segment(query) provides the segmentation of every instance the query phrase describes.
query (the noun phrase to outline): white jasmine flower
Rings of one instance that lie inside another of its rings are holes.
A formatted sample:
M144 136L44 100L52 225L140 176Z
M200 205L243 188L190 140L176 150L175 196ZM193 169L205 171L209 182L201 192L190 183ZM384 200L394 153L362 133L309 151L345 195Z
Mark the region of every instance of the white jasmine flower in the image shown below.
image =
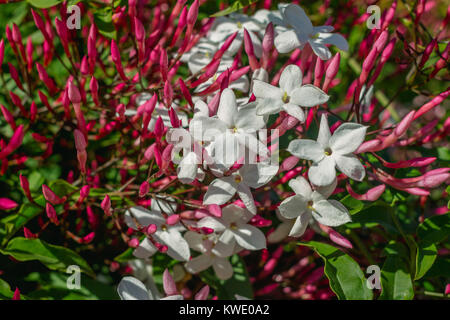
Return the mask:
M211 142L212 157L220 164L229 167L246 154L245 150L248 149L255 158L258 153L263 156L268 154L268 149L256 136L256 131L265 127L265 118L256 115L256 103L250 103L245 106L238 109L235 95L231 89L227 88L221 94L217 115L213 117L204 117L200 116L194 119L190 122L190 132L196 135L201 134L201 141Z
M186 270L195 274L207 269L212 266L214 271L220 280L228 280L233 274L233 270L231 264L228 259L234 252L234 246L229 245L215 239L218 236L202 235L195 232L189 231L185 233L185 239L189 244L190 248L201 253L199 256L193 258L185 264Z
M247 223L253 216L251 212L236 205L231 204L222 209L222 218L210 217L205 217L198 222L198 227L204 227L213 229L215 233L221 234L218 240L233 247L236 243L244 249L253 250L260 250L266 247L266 240L264 235L261 230Z
M365 169L358 159L353 153L364 141L367 127L356 123L344 123L339 126L331 136L326 116L322 114L317 141L306 139L299 139L291 141L287 150L299 158L313 161L313 165L309 169L308 176L311 183L317 186L325 186L331 184L335 178L336 174L335 167L352 179L362 181L365 176Z
M294 219L288 219L284 218L278 211L276 213L277 217L281 222L274 231L270 233L267 237L267 241L270 243L275 243L280 242L289 236L290 232L294 225L296 220Z
M278 7L283 19L281 26L287 28L288 30L280 33L275 39L274 42L276 49L281 53L287 53L297 48L303 48L308 42L315 54L322 60L327 60L331 58L332 54L326 45L329 44L337 46L340 50L348 51L348 44L346 40L342 35L335 33L330 33L335 29L331 26L324 26L314 27L302 8L294 3L283 7Z
M154 211L150 211L142 207L134 207L126 211L125 216L125 223L131 228L135 230L139 230L134 220L134 217L142 228L154 223L157 227L157 231L151 236L158 242L168 246L167 254L174 259L181 261L186 261L190 258L190 253L188 244L182 236L180 232L186 229L179 223L172 225L166 225L166 221L160 212ZM157 249L148 238L145 238L135 250L133 253L136 257L145 259L157 252Z
M229 176L218 178L211 182L203 199L203 205L214 204L221 205L226 203L228 201L237 193L247 208L252 214L256 214L257 210L254 201L250 188L258 188L268 183L278 171L278 166L275 166L263 163L256 164L243 165L237 172L234 172Z
M190 71L194 74L200 71L211 62L214 55L217 52L218 48L217 44L210 41L202 37L196 45L192 47L188 53L183 54L181 61L187 63Z
M286 219L296 219L288 236L298 237L303 235L312 217L320 223L324 225L333 227L341 225L351 221L348 210L339 201L333 200L327 200L334 190L337 184L336 179L330 186L319 188L312 190L306 179L301 176L289 181L289 186L293 189L296 194L284 200L278 208L281 215Z
M322 104L328 101L329 96L319 88L310 84L302 85L302 71L297 65L288 65L283 71L280 77L279 84L279 88L262 81L254 80L253 89L253 93L257 99L257 114L261 115L265 115L277 113L282 110L286 111L290 115L296 118L303 123L305 119L305 115L301 107L311 107Z
M119 295L122 300L184 300L184 297L181 295L174 295L168 296L164 298L159 299L159 293L152 290L148 290L144 284L139 280L133 277L129 276L122 278L118 286L117 291Z
M256 33L261 32L262 27L252 18L242 14L233 13L227 17L220 17L216 19L215 24L207 36L209 40L219 43L219 47L225 42L227 38L236 32L239 32L231 44L227 51L228 54L232 56L238 52L242 45L244 40L244 29L247 30L253 43L255 54L257 57L261 57L262 51L262 44Z

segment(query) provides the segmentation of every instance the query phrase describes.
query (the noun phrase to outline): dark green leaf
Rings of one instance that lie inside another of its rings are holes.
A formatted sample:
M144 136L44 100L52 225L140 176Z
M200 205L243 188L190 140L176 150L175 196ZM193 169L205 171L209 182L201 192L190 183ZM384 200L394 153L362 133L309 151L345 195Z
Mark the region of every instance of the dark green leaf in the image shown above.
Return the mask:
M450 235L450 212L442 215L438 215L425 219L424 222L419 225L417 229L417 234L420 240L425 247L428 244L437 243L442 241Z
M33 6L39 8L49 8L63 2L63 0L27 0L27 2L31 4Z
M409 300L414 297L413 284L408 269L406 261L408 258L407 250L401 243L395 242L391 242L385 249L387 256L381 271L381 281L382 291L379 299L388 300Z
M424 247L420 241L417 248L416 263L416 269L415 280L422 278L431 267L436 259L437 255L437 248L435 244L431 244Z
M328 244L312 241L298 244L307 246L315 250L325 262L325 274L329 280L331 289L335 292L339 299L344 300L370 300L373 298L373 294L372 290L368 288L366 279L357 262L348 255L336 248Z
M48 267L49 269L58 270L65 272L68 266L73 265L78 265L82 271L94 277L96 276L88 263L80 256L75 252L67 248L49 244L39 239L28 239L21 237L17 237L9 241L5 249L0 250L2 254L11 256L17 260L24 261L38 260Z

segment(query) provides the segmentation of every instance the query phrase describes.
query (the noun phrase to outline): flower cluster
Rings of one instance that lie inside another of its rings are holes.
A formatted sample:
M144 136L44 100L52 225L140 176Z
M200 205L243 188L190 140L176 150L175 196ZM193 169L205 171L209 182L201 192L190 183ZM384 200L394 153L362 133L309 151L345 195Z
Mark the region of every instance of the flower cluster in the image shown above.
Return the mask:
M0 40L1 111L0 174L8 191L0 200L0 210L11 214L0 222L0 252L19 261L39 260L52 270L59 270L68 262L83 261L83 271L90 275L103 273L105 264L120 282L107 279L122 300L140 300L227 297L220 289L233 277L244 276L255 294L236 290L230 298L276 297L328 299L336 294L340 298L359 298L335 287L340 279L324 280L324 268L311 259L345 255L353 277L346 285L359 286L366 281L358 264L347 253L356 243L356 255L362 265L376 264L370 251L379 253L380 246L368 250L355 229L376 228L377 232L363 233L367 241L400 239L419 260L424 256L423 249L438 250L422 240L427 237L426 217L446 217L446 206L440 203L446 192L438 188L450 180L446 140L450 127L448 115L443 106L450 90L441 86L448 77L449 44L444 42L449 13L428 43L424 42L419 21L427 6L423 0L408 14L415 15L413 43L407 25L401 25L408 15L396 16L396 0L381 17L381 28L354 33L369 17L358 13L358 0L347 3L348 11L317 26L312 25L331 8L328 1L319 7L304 9L295 3L252 4L240 13L205 15L206 1L127 1L114 1L113 6L82 2L78 4L86 24L81 30L69 28L70 11L66 2L43 9L31 9L28 19L35 31L25 42L17 24L5 28L6 40ZM59 244L76 243L78 250L70 250L70 257L45 258L53 241ZM382 80L399 75L406 79L397 93L380 89ZM417 224L417 234L406 234L399 221L407 216ZM428 269L418 262L411 270L411 282L424 276ZM413 106L406 105L402 89L418 94ZM94 269L79 256L86 253L95 263ZM385 249L389 256L394 241L387 241ZM394 34L389 29L390 23L401 26ZM380 211L391 211L398 207L387 219ZM43 252L27 252L28 248L42 248ZM369 297L364 286L358 295ZM395 50L407 58L396 58ZM21 298L18 290L10 297ZM21 229L25 237L14 236ZM386 236L394 228L393 239ZM161 284L167 297L161 297Z

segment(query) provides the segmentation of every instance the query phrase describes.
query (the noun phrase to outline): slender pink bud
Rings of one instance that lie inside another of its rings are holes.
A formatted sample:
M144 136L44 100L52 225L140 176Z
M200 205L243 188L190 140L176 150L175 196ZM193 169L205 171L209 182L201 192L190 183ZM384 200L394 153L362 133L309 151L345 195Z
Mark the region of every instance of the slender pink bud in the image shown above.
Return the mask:
M248 57L250 66L253 71L258 69L260 66L254 52L254 48L252 40L248 32L244 27L244 47Z
M189 90L184 82L184 81L180 78L178 82L181 91L184 97L187 101L191 107L194 107L194 103L193 103L191 95L189 91Z
M16 288L13 295L12 300L21 300L20 292L19 288L16 287Z
M169 112L170 121L173 128L178 128L180 125L180 121L177 114L175 110L171 107L168 112Z
M195 0L191 6L190 7L187 16L187 23L188 25L193 26L195 23L197 19L199 8L199 0Z
M0 108L2 112L3 116L10 126L11 126L12 130L16 130L17 127L14 120L14 117L7 108L2 105L0 105Z
M98 83L95 77L92 77L90 83L90 88L94 103L98 106L100 105L98 93Z
M199 290L195 296L194 300L206 300L208 297L210 290L209 286L207 285L206 285L201 289Z
M340 53L337 53L331 60L326 70L325 76L325 80L323 88L323 91L327 92L330 84L331 82L335 77L336 76L339 69L340 61Z
M33 200L31 194L30 188L29 186L29 182L27 178L21 174L19 176L20 184L24 192L24 193L28 199L32 202Z
M9 155L21 145L23 140L24 134L24 126L20 125L15 131L9 142L6 147L2 148L0 152L0 159L2 159L8 156Z
M119 75L123 81L128 81L128 79L125 74L124 72L122 63L119 49L115 40L111 40L111 57L116 66L117 69L119 73Z
M396 127L394 131L394 134L398 137L402 136L410 126L412 122L414 119L415 111L412 111L408 113Z
M4 54L5 48L4 41L2 38L0 41L0 68L1 70L1 66L3 63L4 58Z
M138 18L134 17L134 30L136 39L138 42L142 42L144 40L145 36L145 29L142 23Z
M15 208L19 205L16 202L10 199L6 198L0 198L0 210L10 210Z
M175 282L170 274L168 269L166 269L163 274L163 284L164 290L167 296L177 295L178 293Z
M267 26L265 30L265 32L262 43L262 56L261 60L262 62L262 66L264 69L268 69L268 67L270 60L270 55L273 48L274 42L274 29L273 24L271 21Z
M56 225L60 224L59 223L56 212L54 208L51 204L47 202L46 205L46 210L47 216L51 222L55 224Z
M111 216L112 215L111 208L111 201L109 196L107 195L105 195L105 196L101 203L101 207L107 216Z
M351 242L346 238L339 233L334 230L335 229L330 228L328 232L328 234L330 238L330 240L339 245L346 248L352 249L353 247Z
M90 186L88 185L83 186L80 190L80 197L82 197L84 199L88 197L90 192Z
M379 36L375 42L373 46L377 49L378 52L381 52L383 49L388 39L389 35L389 34L388 30L384 30Z
M447 89L447 90L441 93L430 101L424 105L416 112L414 116L414 120L418 118L440 104L443 101L447 98L450 93L450 88Z
M347 190L352 197L358 200L371 201L376 201L382 195L385 190L385 185L380 185L370 189L364 194L361 195L354 192L349 184L346 185Z
M418 69L424 68L423 67L428 60L432 52L436 46L437 44L437 39L435 38L429 43L425 49L419 64Z
M19 75L16 68L10 63L8 61L9 72L11 76L11 77L15 82L18 87L23 91L24 91L24 88L20 80Z
M173 97L173 89L171 84L170 81L166 80L164 86L164 96L167 107L170 107L172 103Z
M164 131L164 126L163 119L159 116L155 124L154 133L156 137L161 137L163 135Z
M160 52L160 58L159 62L160 66L160 70L162 77L163 81L165 82L167 81L168 69L168 58L167 53L165 49L161 49Z
M31 232L28 228L24 227L23 228L24 237L28 239L33 239L37 238L37 235Z
M47 185L43 184L42 187L42 191L45 199L49 202L54 205L56 205L60 204L64 202L64 199L61 198L56 195Z
M148 182L149 181L145 181L140 185L139 192L139 197L144 197L149 191L150 186Z
M212 205L208 205L207 208L209 212L212 215L216 217L222 217L222 210L219 205L215 204L210 204Z
M76 129L74 131L75 144L77 151L83 151L86 149L87 145L86 141L83 134L80 130Z
M92 232L82 238L80 243L87 244L93 241L93 240L95 236L95 232Z

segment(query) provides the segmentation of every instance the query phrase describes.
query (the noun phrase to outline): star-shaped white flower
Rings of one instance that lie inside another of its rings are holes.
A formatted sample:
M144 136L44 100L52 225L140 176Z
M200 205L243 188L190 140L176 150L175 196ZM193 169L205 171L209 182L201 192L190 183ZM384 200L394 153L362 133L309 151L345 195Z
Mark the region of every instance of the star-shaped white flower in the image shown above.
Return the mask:
M281 53L287 53L297 48L303 48L308 42L315 54L322 60L327 60L331 58L332 54L326 45L329 44L337 46L340 50L348 51L348 43L342 35L335 33L329 33L335 29L331 26L324 26L314 27L302 8L294 3L287 6L280 6L279 10L283 18L281 26L288 30L282 32L275 38L274 43L277 50ZM275 19L273 23L280 23L279 19Z
M216 19L215 24L206 37L213 42L219 43L219 47L225 42L227 38L236 32L239 32L231 44L226 53L232 56L238 52L242 45L244 40L244 29L247 30L253 43L255 54L257 57L261 57L262 51L262 46L261 41L256 34L264 30L260 24L252 18L246 15L233 13L227 17L220 17Z
M215 204L220 205L224 204L232 198L237 193L247 208L252 214L256 214L257 210L254 201L252 193L250 188L258 188L268 183L278 171L278 166L262 163L244 165L237 171L228 176L218 178L212 181L203 199L203 205Z
M219 241L217 235L214 234L210 235L204 235L191 231L187 231L185 234L185 238L191 249L201 253L200 255L193 258L185 264L186 270L194 274L207 269L212 266L214 271L220 280L228 280L233 274L233 269L228 259L234 252L234 246L229 245Z
M123 300L184 300L184 297L181 295L171 295L164 298L159 299L159 293L152 290L148 290L144 284L139 280L130 276L122 278L117 288L117 291L122 301Z
M220 241L230 246L238 245L244 249L253 250L260 250L266 247L266 239L263 232L257 228L247 223L253 216L249 211L234 204L231 204L222 209L222 218L210 217L206 217L200 220L197 225L201 228L204 227L213 229L215 233L220 234L219 241Z
M352 179L362 181L365 176L365 169L358 159L353 153L364 141L367 127L356 123L343 123L334 131L333 135L331 135L326 116L322 114L317 141L306 139L299 139L291 141L287 150L296 156L302 159L311 160L313 163L308 172L308 178L313 185L320 186L326 186L332 183L336 176L336 172L335 167Z
M347 223L351 220L348 210L339 201L333 200L327 200L334 190L336 186L336 178L330 186L318 188L313 191L306 179L301 176L289 181L289 186L293 189L296 194L284 200L278 208L281 215L286 219L296 219L288 236L297 237L302 236L312 217L321 224L334 227Z
M138 231L138 227L134 220L135 218L141 227L146 227L154 223L157 227L156 231L152 236L156 241L162 244L167 245L168 249L167 254L174 259L181 261L187 261L190 257L189 245L179 232L186 230L180 223L173 225L167 225L166 221L160 212L154 211L150 211L142 207L133 207L126 211L125 216L125 223L131 228ZM146 237L135 250L133 253L136 257L145 259L151 256L158 251L151 241Z
M322 104L328 101L329 96L319 88L310 84L302 85L302 81L303 77L301 69L297 66L292 64L287 66L283 71L280 77L278 88L262 81L254 79L253 89L253 93L257 99L257 114L262 115L274 114L284 110L290 115L296 118L303 123L305 119L305 115L301 107L311 107Z
M238 109L235 95L231 89L227 88L221 94L217 115L213 117L206 117L200 116L192 120L189 125L191 134L197 137L201 134L201 140L207 142L211 142L211 155L217 163L228 168L238 160L246 155L246 150L250 150L252 158L257 156L255 155L267 156L269 152L266 146L257 137L257 130L262 129L265 125L265 118L256 114L256 103L250 103Z
M211 62L214 55L218 49L218 45L208 40L209 39L201 38L197 44L190 49L191 50L183 55L180 60L188 64L188 67L192 74L196 73L206 66ZM228 60L231 59L231 64L233 59L229 57Z

